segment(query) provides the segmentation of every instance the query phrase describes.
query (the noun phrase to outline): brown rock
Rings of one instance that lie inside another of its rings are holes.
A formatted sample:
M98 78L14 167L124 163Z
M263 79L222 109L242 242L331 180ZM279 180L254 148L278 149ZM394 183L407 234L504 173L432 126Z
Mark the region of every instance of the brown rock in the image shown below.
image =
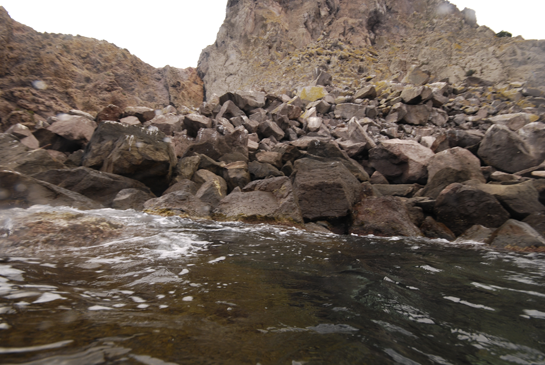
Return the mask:
M508 248L517 248L536 247L545 246L545 239L529 225L526 223L510 219L492 234L490 245L495 247Z

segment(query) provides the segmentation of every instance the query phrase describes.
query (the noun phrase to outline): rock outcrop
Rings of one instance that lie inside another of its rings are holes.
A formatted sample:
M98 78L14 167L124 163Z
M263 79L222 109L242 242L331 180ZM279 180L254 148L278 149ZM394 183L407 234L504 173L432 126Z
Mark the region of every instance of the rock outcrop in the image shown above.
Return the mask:
M11 19L6 10L0 6L0 95L0 131L4 131L14 124L22 122L34 125L46 118L75 108L94 114L111 103L122 107L130 105L148 106L158 110L170 104L180 109L183 106L199 106L202 101L202 82L194 68L180 69L168 66L161 69L157 69L145 63L125 49L121 49L110 43L80 36L44 33L40 33Z
M233 90L262 89L283 93L311 84L329 86L332 78L345 86L353 87L354 82L372 74L382 79L394 76L401 81L419 86L431 82L447 79L451 82L458 82L469 76L475 76L496 83L512 80L527 82L529 87L545 90L545 68L542 61L545 57L545 40L524 40L520 38L498 37L487 27L477 25L475 17L469 17L445 0L380 0L376 1L302 0L289 1L271 0L228 0L225 20L219 32L215 43L204 49L199 60L198 71L203 80L207 99ZM422 70L412 66L423 66Z

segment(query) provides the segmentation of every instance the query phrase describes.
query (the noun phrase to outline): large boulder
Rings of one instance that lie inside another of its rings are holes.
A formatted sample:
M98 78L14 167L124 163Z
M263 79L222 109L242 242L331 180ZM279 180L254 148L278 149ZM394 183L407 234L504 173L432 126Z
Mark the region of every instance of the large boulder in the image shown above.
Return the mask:
M480 168L480 160L467 150L459 147L455 147L438 153L431 158L427 168L428 170L428 182L422 194L435 199L444 188L452 183L473 180L483 183L487 182L486 181Z
M248 171L252 180L264 179L268 177L274 177L283 176L284 174L271 164L267 163L262 163L257 161L253 161L248 164Z
M177 161L172 145L166 139L165 134L159 131L151 131L141 127L112 122L104 122L97 128L85 150L82 165L105 172L121 175L141 182L148 186L158 196L168 187L172 173Z
M31 175L41 172L56 169L66 168L62 163L52 158L48 152L42 149L32 149L22 144L19 139L10 134L4 133L0 135L0 167L20 172L24 174Z
M421 145L415 141L411 140L407 140L391 139L393 140L382 141L377 147L370 150L369 155L370 165L378 171L392 183L399 183L403 184L412 183L416 183L425 184L428 177L427 165L434 154L430 149Z
M32 149L36 149L40 147L40 143L30 131L30 129L22 124L17 123L17 124L11 126L5 133L7 134L11 134L20 140L22 144Z
M505 185L495 184L479 184L471 180L470 184L479 189L494 196L510 214L512 218L521 220L532 214L545 213L545 206L539 202L539 194L532 181L527 181L522 183Z
M184 117L179 115L171 114L161 114L156 116L151 120L145 123L144 126L152 126L156 127L167 136L171 136L176 132L181 132L183 128L184 124Z
M140 182L126 177L109 173L98 171L85 167L79 167L74 169L67 169L51 170L39 173L34 175L35 178L81 194L106 206L110 206L120 191L126 189L136 189L145 192L148 196L153 195L147 186ZM150 196L148 199L154 197Z
M113 200L111 206L112 208L121 210L132 209L139 211L143 210L145 202L151 199L155 198L155 196L149 192L144 191L139 189L131 188L120 190Z
M98 209L103 207L101 204L82 195L47 182L38 180L24 174L18 172L5 170L0 170L0 208L4 209L14 207L26 208L33 205L38 204L56 206L70 206L79 209Z
M478 152L479 157L489 165L506 172L512 173L539 165L545 159L545 127L540 123L530 123L533 125L528 125L522 128L517 132L512 131L508 126L496 124L490 127L487 131L480 145Z
M487 193L475 187L465 185L458 183L453 183L444 189L437 198L434 209L437 221L446 225L454 234L458 236L466 231L467 229L476 224L491 228L496 228L503 224L509 218L509 214L492 194Z
M266 97L265 93L261 92L249 91L237 91L233 93L229 92L220 97L219 102L223 105L226 101L230 100L239 108L248 113L256 109L264 107L266 102Z
M85 146L90 140L97 126L97 125L94 121L82 116L63 114L58 117L52 119L56 121L46 129L76 144L81 148Z
M338 161L342 163L360 182L369 181L369 175L359 163L348 157L347 153L340 149L336 142L316 139L310 142L307 148L308 156L310 158L317 159L324 162Z
M345 217L349 214L352 207L358 200L361 192L361 187L359 182L342 163L336 161L332 162L323 162L308 158L304 158L295 161L295 170L292 176L292 180L302 214L305 219L314 220Z
M498 229L493 233L490 242L491 246L505 248L515 248L538 247L545 246L545 238L542 236L529 225L526 223L511 219L509 219Z
M238 161L226 165L223 170L223 177L227 184L229 191L231 191L235 188L238 187L242 188L247 185L251 181L247 163L243 161Z
M400 198L387 196L389 197L368 197L363 199L352 208L352 224L349 230L351 234L363 235L392 236L421 236L422 234L418 228L413 224L406 206Z

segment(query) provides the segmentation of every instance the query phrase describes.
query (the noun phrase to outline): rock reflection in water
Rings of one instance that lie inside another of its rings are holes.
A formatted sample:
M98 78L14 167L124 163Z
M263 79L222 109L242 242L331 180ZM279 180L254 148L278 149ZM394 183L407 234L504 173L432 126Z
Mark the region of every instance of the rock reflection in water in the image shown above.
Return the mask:
M0 362L16 364L299 364L371 364L400 363L413 364L502 363L531 364L545 362L545 289L545 256L535 253L496 252L481 246L458 246L437 240L339 236L265 226L157 217L131 211L101 210L81 212L71 208L34 207L0 212L0 220L10 217L14 234L0 236L2 255L0 266Z

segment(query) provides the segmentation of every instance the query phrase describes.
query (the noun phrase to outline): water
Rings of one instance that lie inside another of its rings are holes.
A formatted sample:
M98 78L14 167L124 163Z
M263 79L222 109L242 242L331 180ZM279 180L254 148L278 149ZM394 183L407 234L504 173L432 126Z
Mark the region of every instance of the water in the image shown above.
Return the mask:
M7 364L453 364L545 364L545 254L498 251L470 243L460 246L438 240L341 236L310 233L295 229L150 216L132 211L98 210L83 213L70 208L35 207L26 210L18 209L0 212L0 351L0 363Z

